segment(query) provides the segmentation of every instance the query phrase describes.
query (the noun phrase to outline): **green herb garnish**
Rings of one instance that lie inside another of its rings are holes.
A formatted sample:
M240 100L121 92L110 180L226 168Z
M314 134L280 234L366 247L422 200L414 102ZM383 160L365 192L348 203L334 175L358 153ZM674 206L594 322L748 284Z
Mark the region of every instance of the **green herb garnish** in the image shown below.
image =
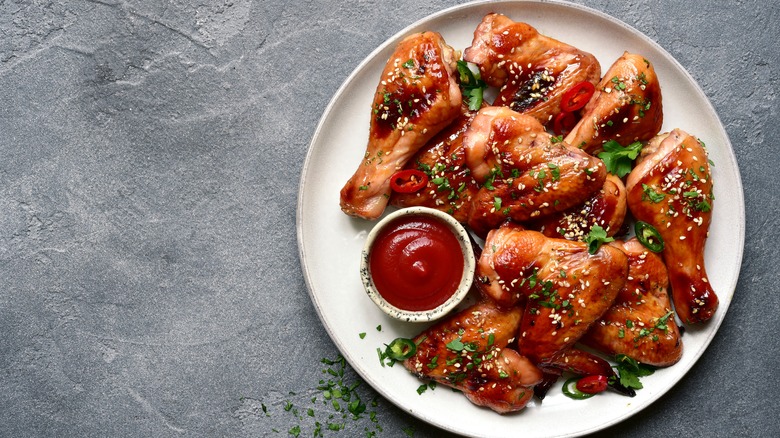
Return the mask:
M616 140L611 140L603 144L604 151L598 154L598 157L603 160L608 172L612 173L621 178L630 173L633 162L638 156L642 149L642 142L635 142L625 147L621 146Z

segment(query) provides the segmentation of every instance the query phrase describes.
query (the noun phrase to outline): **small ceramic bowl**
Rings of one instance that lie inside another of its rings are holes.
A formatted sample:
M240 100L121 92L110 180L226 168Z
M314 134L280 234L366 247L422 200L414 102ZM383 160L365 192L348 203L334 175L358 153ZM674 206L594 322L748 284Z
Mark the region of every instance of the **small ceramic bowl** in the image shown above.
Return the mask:
M472 285L475 271L476 259L468 232L460 223L451 216L438 210L426 207L408 207L396 211L383 218L369 233L362 251L360 271L365 290L374 303L387 314L396 319L409 322L426 322L435 320L444 316L454 309L467 295ZM445 302L434 308L429 310L416 311L401 309L390 303L380 294L375 285L370 271L370 257L375 241L385 227L391 224L394 220L405 216L426 216L439 221L452 233L458 242L463 259L463 271L458 286Z

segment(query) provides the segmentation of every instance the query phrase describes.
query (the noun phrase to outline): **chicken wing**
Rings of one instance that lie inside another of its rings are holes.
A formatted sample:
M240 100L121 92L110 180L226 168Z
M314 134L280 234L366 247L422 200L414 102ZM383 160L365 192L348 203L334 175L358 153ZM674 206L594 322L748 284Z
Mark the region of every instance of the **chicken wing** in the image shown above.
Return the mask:
M521 222L542 218L581 204L602 187L606 176L606 170L602 161L563 142L557 142L536 119L516 112L506 107L485 107L479 111L464 135L463 143L466 150L466 162L474 177L481 187L474 197L468 223L472 230L482 237L508 219Z
M368 142L365 154L358 168L342 189L340 195L341 208L347 214L367 219L374 219L380 216L386 207L390 193L390 177L398 170L431 138L454 120L459 115L462 97L457 80L456 57L452 48L446 44L440 34L433 32L425 32L409 36L401 41L385 67L373 100Z
M499 106L507 106L516 111L527 114L546 124L561 112L560 106L562 97L565 93L580 82L586 81L595 85L600 78L601 68L597 59L591 54L541 34L527 23L515 22L503 15L492 13L485 16L475 31L472 45L464 51L464 60L477 64L486 83L499 88L499 93L493 104Z
M582 117L565 139L567 143L593 154L601 150L604 142L614 140L624 146L636 141L647 141L660 131L663 121L663 115L660 85L654 69L650 62L640 55L626 52L611 66L597 86L594 94L586 106Z
M470 211L472 198L479 188L465 162L465 150L463 146L463 135L477 112L471 111L464 105L460 116L452 123L433 138L407 163L406 168L424 171L429 177L427 187L415 193L393 193L390 200L390 204L398 207L425 206L449 213L459 221L465 223Z
M636 166L629 175L626 184L629 209L636 219L651 224L660 234L665 244L662 254L669 273L675 311L684 323L698 323L711 319L718 306L718 299L707 277L704 261L704 251L710 223L713 198L711 170L705 148L698 139L676 128L670 133L660 135L651 140L643 150Z
M681 335L672 315L672 308L667 290L669 281L667 270L661 257L647 250L635 237L625 242L617 241L609 244L624 251L628 257L629 269L627 282L618 295L613 305L596 324L594 324L582 339L583 344L610 355L623 354L645 364L662 367L674 364L681 358L683 349Z
M514 412L523 409L533 395L533 386L541 381L542 373L530 361L507 347L514 338L519 327L522 310L518 308L503 310L491 302L482 302L464 310L436 324L416 337L414 341L418 346L415 355L403 362L410 372L421 378L431 379L439 383L461 390L472 403L489 408L500 413Z
M559 352L573 346L582 335L610 306L625 282L628 268L626 256L619 249L603 246L594 254L589 254L586 243L549 238L536 231L526 230L516 225L505 225L489 233L476 270L477 286L483 294L503 306L511 306L526 301L518 347L535 363L543 364Z
M572 208L566 211L554 214L544 219L530 223L528 228L538 230L548 237L563 238L570 240L584 241L593 226L598 225L604 229L608 236L614 236L621 230L627 210L626 197L626 189L621 179L612 174L608 174L601 190L590 197L581 205Z

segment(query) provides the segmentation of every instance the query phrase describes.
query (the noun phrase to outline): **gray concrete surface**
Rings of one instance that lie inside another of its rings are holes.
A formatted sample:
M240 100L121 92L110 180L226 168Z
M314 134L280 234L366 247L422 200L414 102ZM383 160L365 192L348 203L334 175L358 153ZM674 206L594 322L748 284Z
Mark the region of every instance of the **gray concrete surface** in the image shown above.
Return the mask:
M226 0L182 1L96 0L86 1L0 0L0 436L285 436L298 425L302 436L314 436L316 425L342 422L316 388L323 375L320 359L338 354L316 315L302 280L296 245L295 209L301 165L318 119L336 88L371 50L404 26L458 1L336 1ZM738 290L722 327L705 355L678 386L641 414L598 435L603 436L779 436L777 411L780 296L776 272L780 223L777 139L780 135L777 101L780 24L780 7L770 1L599 1L578 2L613 15L646 33L677 58L703 87L730 135L743 177L747 211L747 239ZM367 430L386 437L438 437L446 434L411 417L381 398L363 384L356 389L369 408L360 421L347 420L342 431L323 430L323 436L365 436ZM360 380L348 367L344 378L349 385Z

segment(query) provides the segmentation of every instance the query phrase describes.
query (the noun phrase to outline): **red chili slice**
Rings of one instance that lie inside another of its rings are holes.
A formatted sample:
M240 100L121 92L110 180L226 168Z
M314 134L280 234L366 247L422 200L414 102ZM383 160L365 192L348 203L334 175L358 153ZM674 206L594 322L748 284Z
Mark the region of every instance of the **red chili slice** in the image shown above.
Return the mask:
M390 180L390 185L392 190L399 193L414 193L426 187L428 182L428 176L422 171L414 169L405 169L397 172L393 174Z
M577 120L573 113L569 112L561 112L554 118L553 123L553 130L556 135L565 135L569 133L577 123Z
M586 80L575 85L563 95L560 106L563 112L572 112L583 108L591 98L595 91L595 86Z
M606 390L608 385L608 380L607 376L601 375L591 375L582 378L577 381L576 386L577 390L583 393L590 394L594 394L602 392Z

